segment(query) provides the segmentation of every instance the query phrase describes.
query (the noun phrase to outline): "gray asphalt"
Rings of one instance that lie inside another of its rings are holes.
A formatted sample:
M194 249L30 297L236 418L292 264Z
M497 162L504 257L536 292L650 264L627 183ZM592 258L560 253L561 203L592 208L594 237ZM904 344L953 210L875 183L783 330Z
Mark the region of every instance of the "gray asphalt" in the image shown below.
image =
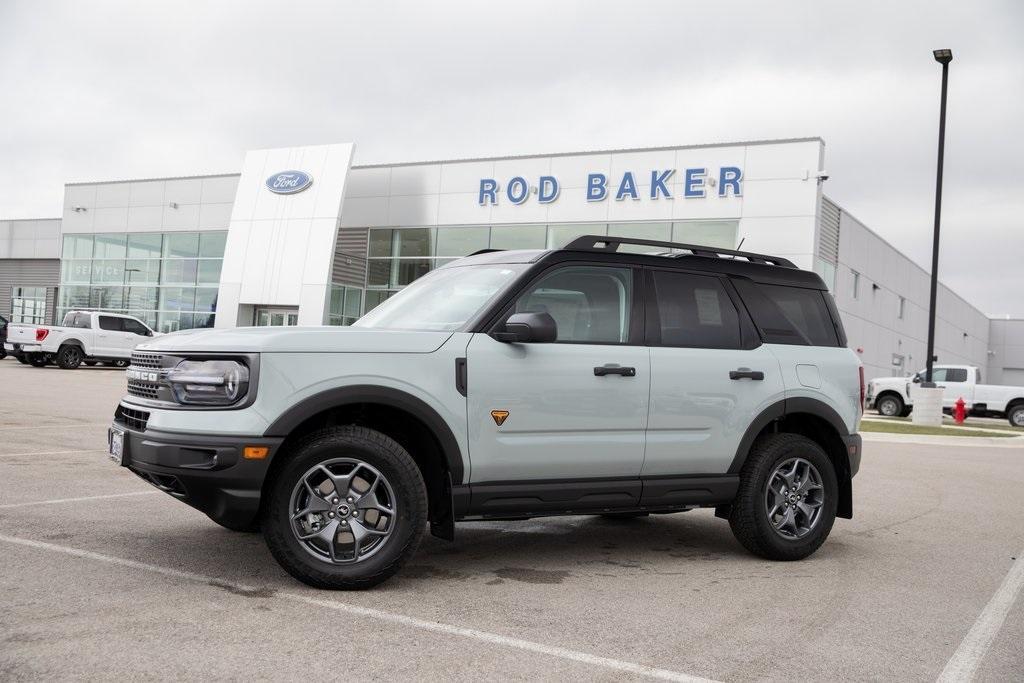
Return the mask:
M653 672L610 668L590 656L724 681L865 679L934 681L998 588L1024 545L1024 449L869 442L855 487L855 520L839 520L822 550L802 563L771 563L750 556L733 540L727 525L706 510L621 522L581 517L526 522L459 524L455 543L428 538L403 573L374 591L357 593L318 592L295 582L275 564L258 535L231 533L106 461L104 429L125 386L122 370L36 368L0 360L0 679L203 678L248 679L409 678L433 680L639 679ZM1024 599L1018 599L977 671L979 680L1020 680L1024 675ZM127 493L143 495L50 503L46 501ZM560 650L529 650L532 643Z

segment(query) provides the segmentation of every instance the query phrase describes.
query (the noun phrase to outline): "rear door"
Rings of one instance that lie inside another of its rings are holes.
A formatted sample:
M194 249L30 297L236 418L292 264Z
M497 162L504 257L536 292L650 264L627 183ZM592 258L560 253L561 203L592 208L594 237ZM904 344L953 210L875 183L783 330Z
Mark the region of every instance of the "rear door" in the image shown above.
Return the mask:
M647 477L726 473L751 422L768 406L784 398L784 386L777 358L758 340L756 332L728 282L718 276L665 269L648 270L647 341L651 348L651 401L643 475ZM660 497L671 492L646 481L644 488L644 504L673 503Z
M94 331L94 348L90 351L93 355L104 357L120 357L124 354L122 350L124 334L123 319L116 316L97 314L97 327Z

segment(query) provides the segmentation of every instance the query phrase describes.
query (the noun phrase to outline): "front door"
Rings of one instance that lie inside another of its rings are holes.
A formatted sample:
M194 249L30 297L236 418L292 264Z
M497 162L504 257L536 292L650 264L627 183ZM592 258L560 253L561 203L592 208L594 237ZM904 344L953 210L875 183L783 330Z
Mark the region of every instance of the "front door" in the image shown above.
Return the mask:
M467 348L468 386L467 402L472 482L516 482L638 477L642 465L650 383L649 350L640 344L643 311L635 297L638 283L637 272L629 267L561 265L541 276L507 312L548 312L559 328L555 343L502 343L486 334L475 334Z
M255 320L254 322L256 326L296 326L298 323L298 311L293 308L257 308L255 314Z
M675 271L650 271L648 339L651 343L651 404L643 476L726 474L747 428L764 409L784 398L784 385L779 362L767 345L744 349L745 341L740 312L720 277Z

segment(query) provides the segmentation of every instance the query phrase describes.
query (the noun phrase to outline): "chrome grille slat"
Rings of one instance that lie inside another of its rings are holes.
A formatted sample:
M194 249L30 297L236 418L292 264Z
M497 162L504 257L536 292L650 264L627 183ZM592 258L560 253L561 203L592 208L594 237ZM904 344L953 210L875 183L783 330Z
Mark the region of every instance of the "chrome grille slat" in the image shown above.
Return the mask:
M156 369L161 367L163 355L158 353L133 352L131 358L131 365L139 368Z

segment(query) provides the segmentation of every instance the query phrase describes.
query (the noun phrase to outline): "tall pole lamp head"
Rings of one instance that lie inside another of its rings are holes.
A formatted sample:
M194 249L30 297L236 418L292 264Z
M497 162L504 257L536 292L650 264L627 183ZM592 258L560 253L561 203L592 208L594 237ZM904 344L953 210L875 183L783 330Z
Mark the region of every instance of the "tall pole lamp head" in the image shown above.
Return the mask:
M953 58L952 51L949 49L939 49L933 51L933 55L936 61L944 65L945 65L951 62Z

